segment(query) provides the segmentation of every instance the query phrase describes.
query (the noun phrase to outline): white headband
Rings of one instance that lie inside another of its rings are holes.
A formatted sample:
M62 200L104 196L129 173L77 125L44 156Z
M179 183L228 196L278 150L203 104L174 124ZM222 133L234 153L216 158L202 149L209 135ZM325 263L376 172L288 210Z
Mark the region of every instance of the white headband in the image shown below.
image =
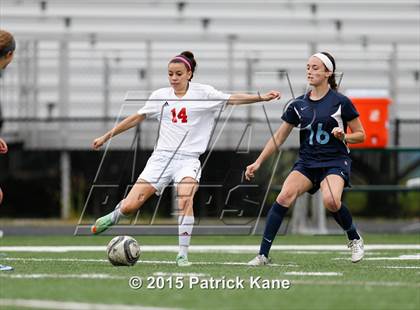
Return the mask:
M319 58L330 72L334 72L334 66L331 60L324 54L320 53L315 53L317 54L312 55L312 57L316 57Z

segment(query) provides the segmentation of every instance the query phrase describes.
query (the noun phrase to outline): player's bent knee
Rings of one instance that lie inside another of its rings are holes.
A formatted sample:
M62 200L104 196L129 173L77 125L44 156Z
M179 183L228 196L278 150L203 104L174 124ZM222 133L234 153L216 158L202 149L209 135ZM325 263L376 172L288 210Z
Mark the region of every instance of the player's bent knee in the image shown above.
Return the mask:
M341 203L339 201L338 203L332 198L334 197L324 197L323 200L324 207L328 209L329 211L333 212L337 212L340 208Z
M282 191L278 196L276 200L279 204L285 207L289 207L293 204L297 197L297 193L294 191Z

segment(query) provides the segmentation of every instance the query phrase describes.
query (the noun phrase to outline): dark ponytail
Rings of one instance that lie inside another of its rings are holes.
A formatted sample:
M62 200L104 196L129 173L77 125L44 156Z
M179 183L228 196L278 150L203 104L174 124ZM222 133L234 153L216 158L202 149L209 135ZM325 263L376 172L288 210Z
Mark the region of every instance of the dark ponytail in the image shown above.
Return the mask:
M16 44L14 39L12 35L8 32L0 29L0 57L4 57L5 56L9 53L13 53L16 47Z
M335 72L336 66L335 61L332 55L326 52L322 52L322 54L323 54L329 58L333 65L333 70L332 75L328 78L328 82L330 86L330 88L336 91L338 87L335 77Z
M190 80L193 78L193 75L195 71L195 69L197 65L196 61L192 52L188 51L184 51L179 55L181 55L188 59L188 60L191 65L191 70L192 74Z

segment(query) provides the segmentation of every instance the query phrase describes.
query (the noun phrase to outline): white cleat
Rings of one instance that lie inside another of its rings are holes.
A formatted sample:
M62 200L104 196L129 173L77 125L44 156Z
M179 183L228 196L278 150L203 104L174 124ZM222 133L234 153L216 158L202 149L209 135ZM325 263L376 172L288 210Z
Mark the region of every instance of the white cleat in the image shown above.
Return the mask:
M178 267L188 267L192 265L192 263L188 261L188 258L186 256L182 255L177 255L176 259L176 263Z
M247 263L248 266L262 266L267 265L271 263L271 259L264 256L265 255L260 254Z
M14 270L14 268L10 266L2 265L0 263L0 271L10 271Z
M351 250L352 255L351 260L354 263L356 263L360 261L364 256L364 245L363 240L361 237L359 240L355 239L356 240L351 240L348 244L348 248L352 249Z

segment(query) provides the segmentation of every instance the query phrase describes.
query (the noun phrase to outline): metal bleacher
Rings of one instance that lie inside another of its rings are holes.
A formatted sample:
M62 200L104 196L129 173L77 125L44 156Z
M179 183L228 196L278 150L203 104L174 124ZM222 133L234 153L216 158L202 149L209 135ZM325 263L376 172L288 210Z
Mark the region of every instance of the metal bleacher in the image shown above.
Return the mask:
M246 91L253 92L279 88L284 97L278 102L264 105L273 127L277 126L285 104L292 96L285 71L293 84L293 94L300 94L306 87L304 72L307 58L317 50L329 50L336 58L339 71L343 73L341 91L352 89L387 90L394 102L391 108L391 119L420 119L420 5L418 0L353 0L323 0L319 1L299 0L260 1L254 0L228 0L224 1L196 0L175 1L163 0L134 1L88 0L56 0L52 1L2 0L0 6L0 27L12 31L18 44L16 59L0 80L0 98L6 123L4 133L21 140L27 149L88 149L93 138L110 128L118 115L124 116L136 110L142 103L124 105L123 97L128 90L144 91L144 99L152 89L167 86L166 69L168 59L183 50L193 50L199 63L194 81L210 84L223 91ZM270 135L261 104L250 107L235 108L231 117L256 122L252 146L259 150ZM218 143L217 149L229 148L241 135L244 123L232 121L226 128L227 132ZM402 146L420 146L417 124L415 128L402 127L400 142ZM143 148L153 148L156 124L147 121L142 127ZM132 133L115 138L114 148L128 148L133 137ZM288 146L297 145L297 139L288 139Z

